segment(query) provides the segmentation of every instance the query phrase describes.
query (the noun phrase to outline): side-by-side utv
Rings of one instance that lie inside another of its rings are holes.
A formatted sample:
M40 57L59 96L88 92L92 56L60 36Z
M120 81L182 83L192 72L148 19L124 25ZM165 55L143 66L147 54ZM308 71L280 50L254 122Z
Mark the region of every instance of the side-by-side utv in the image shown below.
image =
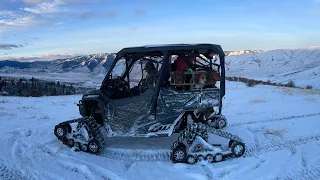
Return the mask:
M119 51L115 59L103 81L100 89L84 94L78 105L82 118L66 121L55 126L54 133L63 143L71 147L75 146L81 150L99 155L108 144L108 137L120 136L125 137L159 137L170 136L175 133L179 133L178 137L171 147L171 161L176 162L196 163L201 160L212 162L222 161L225 157L241 157L245 151L245 144L238 136L219 130L227 125L226 117L222 115L222 100L225 94L225 55L220 45L206 44L174 44L172 45L157 45L125 48ZM221 145L208 144L208 133L228 139L228 148L223 149Z

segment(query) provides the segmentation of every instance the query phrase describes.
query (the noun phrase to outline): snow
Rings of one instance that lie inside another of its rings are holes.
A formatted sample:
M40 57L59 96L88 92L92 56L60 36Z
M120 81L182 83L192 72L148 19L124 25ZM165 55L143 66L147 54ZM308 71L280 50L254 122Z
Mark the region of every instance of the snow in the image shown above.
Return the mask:
M315 89L320 90L320 48L307 48L303 49L285 49L271 50L264 52L256 53L252 53L235 56L226 56L226 75L229 76L245 77L251 79L261 80L274 82L281 83L285 84L291 80L295 82L298 87L305 87L310 84Z
M223 130L239 136L246 144L247 149L244 157L226 160L222 162L210 164L204 163L193 165L171 163L168 158L168 149L177 135L165 138L131 138L127 139L123 138L110 139L105 153L100 156L93 155L82 152L75 152L57 140L53 133L54 126L63 121L80 117L76 104L81 99L81 95L31 98L33 97L0 97L0 179L12 179L16 178L27 179L107 179L116 180L137 179L142 180L159 179L226 179L230 180L239 179L319 179L320 175L320 124L318 120L320 115L320 91L264 86L246 87L243 83L227 82L227 91L224 101L223 112L230 124ZM220 139L210 134L209 141L214 144ZM159 154L165 157L154 157Z

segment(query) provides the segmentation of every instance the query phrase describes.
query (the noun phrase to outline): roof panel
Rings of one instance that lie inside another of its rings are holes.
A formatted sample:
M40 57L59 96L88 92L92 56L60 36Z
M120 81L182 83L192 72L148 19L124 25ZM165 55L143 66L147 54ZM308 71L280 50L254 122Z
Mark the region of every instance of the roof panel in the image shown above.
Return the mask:
M117 53L119 55L117 56L122 56L128 53L144 53L160 51L177 51L190 50L209 49L213 50L216 54L217 53L221 55L224 55L224 53L220 45L212 44L155 44L151 45L148 45L135 47L131 47L125 48L121 50Z

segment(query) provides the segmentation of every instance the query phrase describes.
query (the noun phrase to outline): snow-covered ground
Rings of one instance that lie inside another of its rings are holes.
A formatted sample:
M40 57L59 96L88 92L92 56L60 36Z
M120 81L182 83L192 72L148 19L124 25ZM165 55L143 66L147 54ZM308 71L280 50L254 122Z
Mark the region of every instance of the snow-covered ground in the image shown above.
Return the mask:
M0 76L6 77L23 78L31 79L33 77L37 79L52 81L57 81L65 83L72 83L79 86L86 87L91 87L96 88L100 87L101 83L104 78L106 74L106 72L99 74L95 73L83 72L73 72L57 73L51 72L53 73L43 72L35 72L29 71L31 72L22 71L16 69L11 71L15 71L11 73L8 73L0 72Z
M246 87L244 83L227 82L227 90L223 109L230 125L224 130L239 136L246 142L247 148L245 156L237 159L231 159L218 163L210 164L202 163L194 165L174 164L169 161L167 155L172 138L158 139L114 139L109 142L109 147L103 155L99 156L81 152L75 152L57 140L53 133L54 126L60 122L75 118L80 117L76 104L82 96L66 96L33 98L13 97L0 97L0 179L99 179L122 180L137 179L141 180L162 179L197 179L201 180L222 179L232 180L237 179L320 179L320 92L309 90L296 89L267 86ZM215 136L210 136L210 142L214 143ZM154 157L155 153L162 156Z

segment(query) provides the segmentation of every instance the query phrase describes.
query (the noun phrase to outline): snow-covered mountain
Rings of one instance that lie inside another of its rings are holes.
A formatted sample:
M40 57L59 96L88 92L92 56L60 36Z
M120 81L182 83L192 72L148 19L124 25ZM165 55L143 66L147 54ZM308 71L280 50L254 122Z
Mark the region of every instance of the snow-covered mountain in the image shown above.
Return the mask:
M294 81L297 86L302 87L309 85L316 89L320 89L320 47L309 47L311 48L295 49L281 49L264 51L258 50L254 50L232 51L226 52L226 67L227 71L226 76L231 76L244 77L252 79L268 81L280 83L286 83L291 80ZM88 78L96 79L99 84L106 73L106 69L108 69L116 56L114 53L102 53L76 57L44 62L45 61L31 62L5 61L0 61L0 75L9 75L20 74L20 76L24 76L29 75L35 77L47 76L47 73L55 73L54 77L61 76L58 80L62 81L65 76L70 78L75 74L79 74L78 78L79 82L85 79L89 80ZM68 75L64 74L68 71ZM51 79L51 75L47 78Z
M237 51L225 51L226 56L235 56L245 54L255 53L266 52L263 50L241 50Z
M103 53L99 54L94 54L83 56L78 56L70 58L53 60L54 61L43 61L27 62L13 61L15 60L0 61L0 68L2 72L5 71L14 71L14 69L25 69L33 71L50 72L65 72L74 71L76 72L85 70L86 71L93 71L98 67L103 67L105 70L109 68L115 57L115 53ZM101 68L97 68L99 69L100 72Z
M270 50L265 52L245 54L236 56L226 56L226 62L227 76L233 76L244 77L252 79L262 80L276 82L281 83L285 83L291 80L295 82L297 86L304 87L310 85L315 88L320 89L320 47L312 47L311 48L297 49L284 49Z
M8 73L16 71L16 69L24 69L29 71L38 72L51 72L49 73L56 72L82 72L80 71L86 72L90 71L91 72L103 71L109 68L114 59L116 55L115 53L101 53L99 54L95 54L80 56L49 61L43 61L25 62L18 60L20 59L14 60L6 60L0 61L0 71ZM230 56L252 53L261 52L261 50L242 50L240 51L226 51L226 54Z

